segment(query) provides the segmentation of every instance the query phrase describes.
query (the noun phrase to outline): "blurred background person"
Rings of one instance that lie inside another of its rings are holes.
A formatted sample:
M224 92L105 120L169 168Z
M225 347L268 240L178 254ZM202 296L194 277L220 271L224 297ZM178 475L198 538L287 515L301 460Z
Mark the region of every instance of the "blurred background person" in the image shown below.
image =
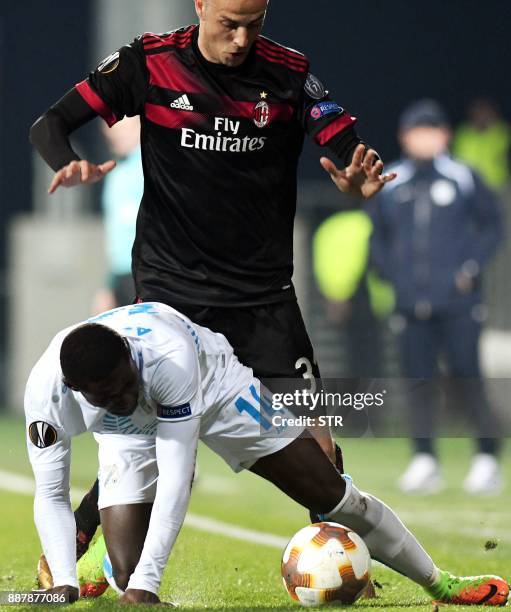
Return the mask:
M137 215L143 193L144 183L140 145L140 120L138 116L126 118L112 127L102 126L102 131L112 153L117 160L115 172L109 173L104 180L101 199L104 217L106 250L108 271L105 287L98 291L94 297L92 308L94 315L116 307L132 303L135 298L135 289L131 271L131 252L135 236Z
M338 363L337 378L372 378L384 376L384 362L382 348L382 320L392 312L394 304L393 290L388 283L384 283L368 268L369 260L369 243L372 230L371 218L364 210L351 210L335 213L322 222L315 232L313 239L313 268L316 281L324 302L325 313L337 342L344 344L348 358Z
M459 126L455 133L452 149L454 156L467 163L480 174L489 187L499 192L503 190L509 180L509 158L511 150L511 128L503 118L497 104L492 100L485 98L480 98L473 101L467 109L467 121Z
M482 320L481 272L501 239L501 218L494 195L470 168L447 155L451 134L448 118L439 104L431 100L421 100L406 108L400 119L398 136L404 158L393 167L399 178L384 191L371 208L374 229L371 239L371 258L381 275L393 283L396 294L396 305L401 324L399 341L403 374L409 379L426 379L432 381L439 378L439 356L444 358L448 377L456 383L457 403L477 432L477 451L463 486L470 493L495 493L501 488L502 482L497 456L498 444L487 432L491 431L491 412L481 384L471 385L472 381L480 380L478 347ZM443 482L434 442L438 402L431 384L417 387L409 399L414 457L397 484L405 492L432 493L442 488Z

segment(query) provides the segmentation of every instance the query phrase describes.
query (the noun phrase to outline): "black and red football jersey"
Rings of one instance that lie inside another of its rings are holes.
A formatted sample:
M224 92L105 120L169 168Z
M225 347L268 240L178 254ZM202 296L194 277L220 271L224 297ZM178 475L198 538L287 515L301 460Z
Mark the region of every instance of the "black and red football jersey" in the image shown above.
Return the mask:
M141 142L145 180L144 193L138 217L136 238L133 250L133 270L138 296L144 300L224 306L241 306L295 299L291 279L293 271L293 227L296 204L297 165L306 132L322 146L356 120L329 98L321 82L309 73L309 63L305 56L259 35L242 67L232 68L207 62L197 47L198 26L190 26L165 35L145 34L109 57L76 88L86 102L111 125L125 116L140 115L142 121Z

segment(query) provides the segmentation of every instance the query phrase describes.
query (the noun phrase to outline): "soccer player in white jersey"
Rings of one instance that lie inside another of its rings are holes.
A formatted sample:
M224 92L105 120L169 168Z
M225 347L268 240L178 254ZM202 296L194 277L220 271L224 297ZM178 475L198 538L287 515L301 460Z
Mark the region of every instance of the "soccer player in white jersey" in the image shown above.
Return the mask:
M188 504L199 437L235 470L248 469L268 480L306 508L352 528L363 538L372 556L421 585L435 598L452 603L472 603L503 604L509 593L507 582L497 577L458 578L440 570L391 509L374 496L359 491L349 477L340 474L313 437L304 434L302 429L273 428L268 436L261 433L269 421L271 406L252 371L239 362L225 337L197 325L172 308L155 302L112 310L84 324L68 328L57 335L34 368L28 381L25 399L28 449L36 480L35 520L53 579L53 592L66 593L73 602L79 595L76 567L75 524L69 497L69 479L72 437L88 430L94 432L99 445L99 506L103 531L115 581L125 603L159 603L158 591L167 559L184 520Z

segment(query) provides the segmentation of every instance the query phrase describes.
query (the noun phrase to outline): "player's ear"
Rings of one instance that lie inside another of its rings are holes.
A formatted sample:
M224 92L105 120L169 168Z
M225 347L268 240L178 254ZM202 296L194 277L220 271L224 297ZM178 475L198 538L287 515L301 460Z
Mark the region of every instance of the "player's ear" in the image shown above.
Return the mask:
M194 0L195 8L197 15L201 21L205 18L204 17L206 9L206 0Z

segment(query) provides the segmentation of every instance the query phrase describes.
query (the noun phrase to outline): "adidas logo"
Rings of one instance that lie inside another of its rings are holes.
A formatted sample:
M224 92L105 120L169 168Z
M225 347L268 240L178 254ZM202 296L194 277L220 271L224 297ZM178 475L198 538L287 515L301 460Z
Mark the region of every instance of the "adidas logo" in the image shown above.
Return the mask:
M185 94L184 94L173 102L172 102L170 106L175 109L179 110L192 111L194 110L194 108L191 104L187 95Z

